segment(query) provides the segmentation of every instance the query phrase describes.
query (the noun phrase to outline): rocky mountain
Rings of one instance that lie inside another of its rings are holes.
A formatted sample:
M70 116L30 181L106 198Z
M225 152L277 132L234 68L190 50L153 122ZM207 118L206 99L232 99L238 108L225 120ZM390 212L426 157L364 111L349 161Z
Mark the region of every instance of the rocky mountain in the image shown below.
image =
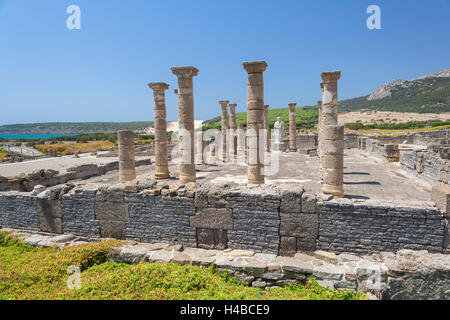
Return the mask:
M407 112L432 113L450 112L450 68L442 71L410 80L396 79L386 84L382 85L379 89L367 96L346 100L340 101L340 110L345 111L352 111L364 109Z

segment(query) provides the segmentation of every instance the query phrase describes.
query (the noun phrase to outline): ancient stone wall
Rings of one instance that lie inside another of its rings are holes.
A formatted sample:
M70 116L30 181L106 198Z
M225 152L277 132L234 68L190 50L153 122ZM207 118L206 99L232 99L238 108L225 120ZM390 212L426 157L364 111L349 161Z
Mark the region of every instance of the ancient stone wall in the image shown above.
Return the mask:
M334 199L330 201L318 203L319 221L319 230L318 249L336 252L345 252L368 253L386 251L396 251L402 249L425 250L432 252L442 252L444 239L444 216L439 210L425 202L373 201L354 202L347 199Z
M297 251L312 252L318 248L336 252L375 252L405 249L428 250L432 252L443 252L445 238L444 231L446 221L442 213L430 203L355 201L347 199L326 201L304 189L301 185L279 186L246 186L190 183L185 186L172 189L150 180L111 186L89 184L82 186L64 185L48 189L36 197L24 192L7 192L0 194L0 226L97 238L111 237L151 243L159 242L211 249L246 249L258 252L293 256Z

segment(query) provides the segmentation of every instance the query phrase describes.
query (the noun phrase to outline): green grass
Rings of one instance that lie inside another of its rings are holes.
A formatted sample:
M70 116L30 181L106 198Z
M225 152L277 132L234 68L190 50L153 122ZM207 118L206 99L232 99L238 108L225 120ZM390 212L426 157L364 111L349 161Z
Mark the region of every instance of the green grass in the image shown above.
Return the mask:
M86 300L90 299L111 300L115 299L126 300L180 300L184 299L197 300L279 299L286 300L358 300L365 299L365 295L348 291L340 291L322 287L313 279L307 285L292 285L279 289L262 290L245 286L239 283L235 279L219 272L211 266L206 268L159 263L155 264L145 263L134 265L106 262L107 253L110 248L119 245L120 241L110 240L67 248L62 251L56 248L35 248L13 239L9 234L0 232L0 300L11 299L43 300L52 299L77 299ZM78 265L81 270L81 289L67 289L66 282L69 276L66 271L70 265Z
M7 152L7 151L1 148L0 149L0 160L1 160L10 153Z
M296 108L296 125L297 129L310 129L314 128L318 121L318 106L308 106L299 108L301 107ZM273 128L274 124L277 120L277 117L280 117L285 124L286 130L289 126L289 108L269 108L268 118L269 122L269 127ZM221 117L219 116L205 122L203 129L205 131L209 129L220 129L221 125ZM247 112L236 113L236 121L237 125L242 124L246 127L247 121Z

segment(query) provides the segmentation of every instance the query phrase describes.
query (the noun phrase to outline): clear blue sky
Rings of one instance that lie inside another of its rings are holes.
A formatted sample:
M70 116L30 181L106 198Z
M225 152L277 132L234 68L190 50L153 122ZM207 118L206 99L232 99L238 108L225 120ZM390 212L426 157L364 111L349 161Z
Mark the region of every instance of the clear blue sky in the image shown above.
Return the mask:
M265 75L265 103L275 107L286 107L289 102L296 102L300 105L313 105L320 99L320 72L330 70L343 70L339 86L340 100L367 94L394 78L408 79L450 67L450 0L372 0L318 1L284 0L69 0L0 0L0 124L63 121L120 121L153 120L153 95L146 83L164 81L172 86L166 94L168 120L177 120L176 77L170 71L171 66L192 65L201 70L194 81L195 119L205 120L220 114L219 100L226 99L238 104L238 111L246 111L246 73L242 66L243 61L264 60L269 64ZM81 8L81 30L67 30L66 25L66 8L73 3ZM381 7L382 30L368 30L366 9L371 3Z

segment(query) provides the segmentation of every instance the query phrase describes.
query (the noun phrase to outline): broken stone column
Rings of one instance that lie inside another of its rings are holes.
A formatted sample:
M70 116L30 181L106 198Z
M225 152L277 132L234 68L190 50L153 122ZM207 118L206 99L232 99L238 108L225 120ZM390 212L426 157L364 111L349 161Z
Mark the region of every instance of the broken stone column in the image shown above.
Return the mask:
M236 110L237 104L229 104L230 112L230 132L229 136L230 140L229 142L230 146L230 155L234 157L236 157L237 153L237 138L236 133L237 129L236 118Z
M289 150L291 152L296 152L297 150L297 144L296 119L296 103L290 103L289 106L289 139L290 143Z
M246 62L242 64L248 73L247 94L247 112L248 160L248 165L247 169L248 175L248 184L264 184L265 178L262 171L264 167L263 162L264 153L262 149L263 147L261 132L263 128L264 108L264 96L263 73L267 67L267 63L264 61L258 61L254 62Z
M221 106L221 141L222 157L223 161L227 161L227 141L226 137L228 129L228 110L227 108L229 101L218 101Z
M160 180L169 178L168 161L168 152L167 129L166 113L165 92L169 87L168 83L156 82L154 83L149 83L149 87L153 90L154 96L154 116L155 138L155 179Z
M385 144L384 147L383 151L383 155L389 163L390 162L399 162L400 160L400 156L399 145L397 144Z
M181 186L191 182L196 182L194 142L194 111L193 88L193 77L198 75L198 69L191 66L184 67L175 67L171 68L172 72L178 77L178 95L179 117L179 137L180 157L181 155L179 182Z
M125 182L132 181L136 178L135 171L135 157L134 136L134 132L132 131L123 130L118 132L118 143L119 165L119 182Z

